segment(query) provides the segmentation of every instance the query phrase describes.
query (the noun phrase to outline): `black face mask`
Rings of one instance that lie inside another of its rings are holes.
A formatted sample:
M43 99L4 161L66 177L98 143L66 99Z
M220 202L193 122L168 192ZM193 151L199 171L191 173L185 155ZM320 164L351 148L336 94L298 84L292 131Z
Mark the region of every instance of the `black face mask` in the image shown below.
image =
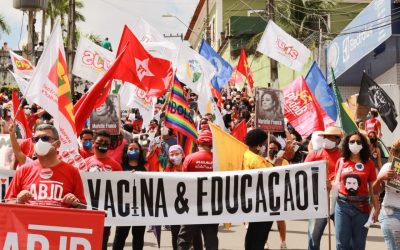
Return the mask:
M106 153L107 152L109 148L109 144L100 144L95 148L102 153Z
M377 142L377 138L369 138L371 144L375 144Z
M273 158L278 154L278 150L269 150L269 155L272 159Z

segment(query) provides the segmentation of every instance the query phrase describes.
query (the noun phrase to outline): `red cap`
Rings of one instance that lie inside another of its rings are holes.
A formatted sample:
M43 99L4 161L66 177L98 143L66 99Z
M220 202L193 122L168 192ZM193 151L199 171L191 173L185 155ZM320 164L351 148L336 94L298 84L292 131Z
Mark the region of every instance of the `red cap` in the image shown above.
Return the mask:
M210 130L203 130L201 131L200 131L197 141L198 144L212 144L212 134Z

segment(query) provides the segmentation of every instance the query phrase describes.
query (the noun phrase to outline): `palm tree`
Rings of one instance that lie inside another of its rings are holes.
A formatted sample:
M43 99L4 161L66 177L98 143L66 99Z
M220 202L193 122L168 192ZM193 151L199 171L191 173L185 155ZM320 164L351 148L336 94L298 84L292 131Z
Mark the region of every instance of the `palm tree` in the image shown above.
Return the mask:
M276 5L274 9L275 21L278 25L288 33L302 42L308 37L314 33L318 33L320 29L325 34L329 33L329 24L327 20L328 15L331 11L332 7L336 6L338 0L282 0L276 2ZM255 49L261 38L263 33L258 33L249 42L246 47L249 53L254 53Z
M5 18L1 13L0 15L0 31L4 32L8 34L10 34L11 30L8 24L6 23Z
M67 30L67 26L66 28L67 23L66 21L68 16L69 6L69 0L50 0L48 4L48 6L45 12L45 24L50 18L50 27L52 31L55 21L59 16L61 19L61 26L63 31ZM85 17L77 10L81 9L85 6L84 5L82 0L76 0L75 5L76 10L75 15L75 20L79 22L80 21L85 21ZM44 39L44 30L42 27L42 39Z

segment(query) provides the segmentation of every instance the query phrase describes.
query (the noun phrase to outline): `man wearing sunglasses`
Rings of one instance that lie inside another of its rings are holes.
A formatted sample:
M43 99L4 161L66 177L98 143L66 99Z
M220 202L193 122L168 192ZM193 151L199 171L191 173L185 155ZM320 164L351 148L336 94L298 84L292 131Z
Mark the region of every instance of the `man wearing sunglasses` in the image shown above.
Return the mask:
M35 154L38 156L36 161L26 164L19 168L17 170L12 181L5 197L10 202L21 204L28 204L45 206L83 208L86 203L82 181L78 170L73 166L62 161L58 157L57 149L60 147L60 144L58 132L54 126L49 124L38 124L35 129L33 140Z

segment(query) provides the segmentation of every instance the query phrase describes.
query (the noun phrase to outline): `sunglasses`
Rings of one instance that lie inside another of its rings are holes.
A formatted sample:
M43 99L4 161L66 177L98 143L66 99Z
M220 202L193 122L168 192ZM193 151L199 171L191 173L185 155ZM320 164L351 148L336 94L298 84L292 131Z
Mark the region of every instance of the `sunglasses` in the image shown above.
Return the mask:
M40 140L44 141L42 142L47 142L54 138L50 136L46 136L46 135L44 136L38 136L32 137L32 141L35 143L39 141Z
M357 140L352 140L348 142L350 143L348 144L352 144L357 143L359 145L361 145L361 141Z

